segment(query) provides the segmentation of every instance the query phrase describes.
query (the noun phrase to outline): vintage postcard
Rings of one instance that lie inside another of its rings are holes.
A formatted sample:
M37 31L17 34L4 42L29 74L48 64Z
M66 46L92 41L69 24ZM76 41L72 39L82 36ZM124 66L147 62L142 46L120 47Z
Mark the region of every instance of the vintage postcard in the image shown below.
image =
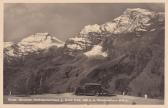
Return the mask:
M165 30L165 2L95 2L38 2L15 2L5 1L1 4L3 12L2 31L3 35L2 48L2 73L3 81L2 85L3 93L3 98L2 103L5 108L5 106L22 105L50 105L54 106L61 105L77 105L79 106L86 105L85 107L93 105L103 105L114 106L123 105L123 107L129 105L140 106L138 105L157 106L164 107L166 104L166 87L165 50L166 43Z

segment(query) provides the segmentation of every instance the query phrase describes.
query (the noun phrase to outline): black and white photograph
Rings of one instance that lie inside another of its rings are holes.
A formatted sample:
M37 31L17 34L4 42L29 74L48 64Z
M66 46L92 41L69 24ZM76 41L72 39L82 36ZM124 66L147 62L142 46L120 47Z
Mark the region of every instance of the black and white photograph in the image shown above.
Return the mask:
M75 105L165 105L165 3L4 3L3 12L4 12L3 33L3 104L30 104Z

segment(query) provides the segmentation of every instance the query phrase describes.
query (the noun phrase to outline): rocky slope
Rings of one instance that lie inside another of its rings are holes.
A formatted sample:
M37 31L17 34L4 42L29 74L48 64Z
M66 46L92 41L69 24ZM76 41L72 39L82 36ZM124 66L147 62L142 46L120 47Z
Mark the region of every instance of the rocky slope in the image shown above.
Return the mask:
M10 90L14 94L50 93L71 92L78 86L88 82L94 82L102 84L107 89L116 93L120 93L126 90L131 95L141 96L147 93L151 97L164 97L164 29L164 12L155 12L144 9L135 8L137 9L128 9L120 16L111 21L101 25L97 25L99 24L85 26L79 34L69 39L63 44L57 40L56 44L51 42L51 38L43 43L39 44L33 44L30 42L41 41L37 38L32 40L31 36L16 44L8 43L6 44L4 52L4 88L5 94L9 94ZM16 51L16 49L20 49L17 54L22 53L21 57L16 59L12 59L10 64L6 55L12 54L13 58L15 54L11 53ZM58 47L58 43L61 43L62 47ZM37 49L44 49L37 53ZM29 50L33 51L33 53L29 54ZM11 46L16 48L12 50ZM5 50L7 49L11 51L10 52Z

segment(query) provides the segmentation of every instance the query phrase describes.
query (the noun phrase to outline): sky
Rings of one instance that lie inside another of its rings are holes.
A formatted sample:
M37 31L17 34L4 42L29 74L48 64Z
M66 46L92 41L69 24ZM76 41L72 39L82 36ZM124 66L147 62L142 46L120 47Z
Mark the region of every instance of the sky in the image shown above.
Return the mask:
M4 41L6 42L8 41L15 42L19 41L24 38L38 32L47 32L61 40L64 41L68 38L73 36L73 34L78 33L79 33L84 26L91 24L102 24L106 22L111 21L115 18L119 16L128 8L140 8L149 9L155 11L164 11L164 4L154 3L155 4L149 3L97 3L99 4L93 3L6 3L4 6Z

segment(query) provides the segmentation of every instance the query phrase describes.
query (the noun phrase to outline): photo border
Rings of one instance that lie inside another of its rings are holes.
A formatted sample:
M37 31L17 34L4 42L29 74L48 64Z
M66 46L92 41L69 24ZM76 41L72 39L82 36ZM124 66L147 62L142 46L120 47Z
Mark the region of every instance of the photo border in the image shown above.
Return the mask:
M80 104L82 105L71 104L73 105L55 104L40 104L42 105L36 104L3 104L3 39L4 41L3 37L4 33L3 34L4 28L4 3L165 3L165 19L166 19L168 18L167 9L168 11L167 1L165 0L149 0L151 1L143 0L1 0L0 3L0 57L0 66L1 64L0 71L1 74L0 79L0 90L1 88L0 95L0 108L37 108L37 107L42 108L53 108L57 107L62 108L72 108L70 107L76 108L78 107L83 108L87 107L88 108L104 108L102 107L111 108L111 107L118 108L156 108L168 108L168 93L165 91L168 91L168 70L168 66L167 62L168 60L167 56L168 52L168 48L166 48L166 47L168 44L168 39L167 34L168 30L166 29L168 26L167 27L168 22L165 20L165 57L164 75L165 73L165 90L164 105L122 105L124 104L116 105L111 104L105 105L86 105Z

